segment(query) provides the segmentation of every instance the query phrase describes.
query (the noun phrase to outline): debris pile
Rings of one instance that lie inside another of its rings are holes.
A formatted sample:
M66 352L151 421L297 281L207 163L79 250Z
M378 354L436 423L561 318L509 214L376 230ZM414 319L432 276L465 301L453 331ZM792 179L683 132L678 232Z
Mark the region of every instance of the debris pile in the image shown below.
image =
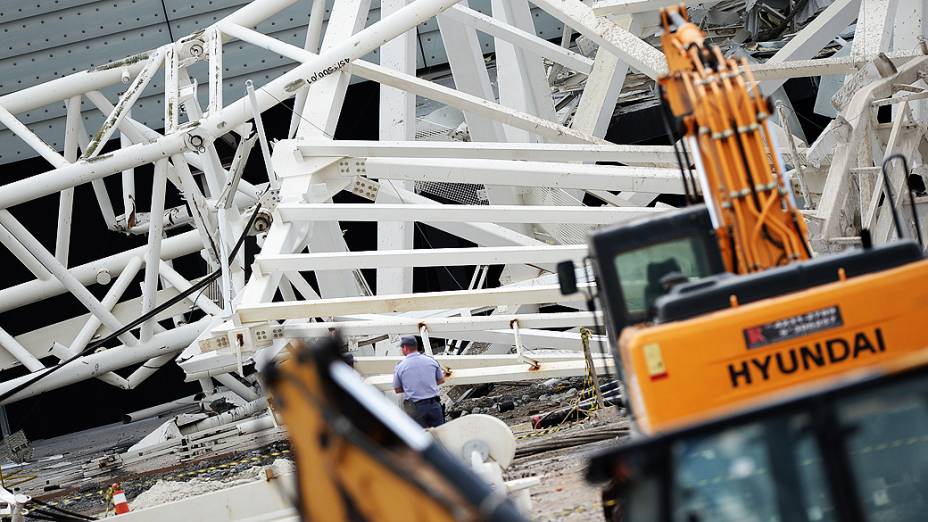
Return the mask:
M268 466L253 466L229 475L213 479L199 477L188 481L170 480L159 480L152 486L133 499L132 504L133 508L137 510L152 507L211 492L225 489L264 478L267 469L272 469L275 476L292 472L294 468L293 462L287 459L277 459Z
M470 387L462 392L449 394L454 397L448 410L448 417L454 418L464 415L481 413L495 416L511 425L523 422L532 422L535 428L541 428L585 418L585 413L595 409L596 402L592 388L583 376L563 379L550 379L542 382L526 383L485 384ZM622 407L622 388L615 380L600 379L600 386L605 406Z

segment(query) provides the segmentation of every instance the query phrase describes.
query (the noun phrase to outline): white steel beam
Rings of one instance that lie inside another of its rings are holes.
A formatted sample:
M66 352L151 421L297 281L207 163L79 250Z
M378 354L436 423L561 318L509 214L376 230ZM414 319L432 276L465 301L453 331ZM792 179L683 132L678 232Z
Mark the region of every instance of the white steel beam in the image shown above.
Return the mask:
M864 58L855 58L851 56L822 58L821 59L793 60L783 62L751 64L751 70L757 80L762 82L761 87L763 92L773 92L766 90L764 83L769 80L780 80L785 81L792 78L810 77L828 75L843 75L852 74L858 71L860 67L880 57L872 54ZM914 58L919 57L925 54L921 48L915 48L884 53L897 67ZM777 82L773 82L773 86L777 86Z
M177 356L173 353L169 353L150 358L145 361L137 368L125 379L126 383L124 386L130 389L136 389L139 385ZM110 372L114 375L117 374Z
M526 235L494 223L466 222L450 223L432 222L430 226L469 241L479 246L509 246L514 245L543 246L546 244ZM382 190L378 192L377 203L390 204L435 204L435 201L410 191L400 188L394 190Z
M467 356L437 354L432 356L442 367L451 371L474 368L490 368L500 366L507 366L525 363L517 354L486 354ZM395 366L404 359L402 355L390 355L386 356L354 356L354 369L364 376L371 376L379 374L392 374ZM532 358L543 363L566 361L575 361L583 356L576 353L533 353Z
M415 95L381 84L379 104L379 140L414 140L416 132L416 99ZM418 43L416 29L411 29L384 45L380 49L380 65L406 74L416 75L416 51ZM401 219L393 221L382 220L377 222L377 250L413 249L414 243L415 223ZM409 267L378 269L376 280L376 294L411 293L413 288L413 270ZM402 7L408 4L410 0L381 0L381 17L389 16ZM404 189L412 189L412 184L406 183ZM391 190L387 186L380 190Z
M50 351L49 347L59 345L58 352L64 353L61 348L68 349L68 345L75 345L74 341L94 316L88 312L80 315L55 322L34 330L20 334L15 336L18 342L28 349L33 355L40 359L55 354ZM116 317L125 323L138 317L140 298L133 298L117 303L111 310ZM188 311L188 305L184 303L178 303L159 314L159 320L169 319ZM7 369L14 365L12 357L0 350L0 368ZM172 288L168 288L159 292L159 301L164 301L177 295L176 291ZM89 336L100 335L106 335L111 332L104 326L100 326ZM111 292L114 286L121 283L117 277L107 293ZM107 304L107 299L105 295L102 303Z
M0 312L8 311L24 305L65 293L65 288L58 279L51 278L47 280L34 280L0 290ZM142 246L127 251L71 268L67 271L84 285L94 284L99 270L105 270L112 274L121 272L135 256L144 256L148 246ZM164 240L162 246L162 259L175 259L198 251L202 246L199 235L196 231L189 231Z
M83 154L84 159L98 156L102 148L119 126L121 122L128 114L132 106L136 102L151 80L157 70L162 66L164 50L158 49L151 55L143 68L121 96L114 109L106 118L98 131L84 149Z
M319 54L322 36L323 25L326 9L326 0L312 0L311 5L311 9L309 22L303 48L310 52ZM293 138L296 134L300 121L301 116L304 111L308 90L304 89L296 94L287 138Z
M283 204L278 206L278 212L285 221L322 221L326 220L371 222L408 220L427 223L444 222L534 223L610 224L655 215L665 210L659 208L633 207L536 206L514 205L466 205L378 204Z
M143 296L141 314L145 315L156 306L157 287L159 279L159 263L161 258L164 206L166 191L168 159L161 159L155 165L154 170L147 250L145 260L145 273L142 292ZM146 341L151 337L154 324L154 317L142 324L140 335L142 342Z
M472 96L476 102L492 103L497 99L491 84L488 71L483 56L483 50L474 28L449 17L443 13L436 18L457 92ZM459 108L463 113L471 141L492 142L506 141L502 126L488 115L472 108ZM462 5L467 6L467 0Z
M62 190L59 196L58 222L56 232L56 242L55 255L59 262L65 266L69 264L69 257L73 208L74 188ZM77 134L80 130L79 121L81 114L81 96L75 96L66 100L65 106L67 111L65 129L64 157L66 162L73 162L77 160L79 142Z
M503 39L496 37L495 42L498 99L502 105L551 121L555 119L555 110L551 92L543 62L540 56L523 47L514 45ZM490 0L494 18L524 31L535 31L534 20L527 0ZM504 128L509 141L518 142L540 141L537 135L531 135L528 130L508 127ZM493 203L513 203L519 196L494 200L492 192L489 199Z
M897 0L861 0L860 9L857 19L851 53L852 57L859 58L876 55L889 49L893 33L893 28L898 2Z
M351 77L350 69L342 66L305 88L308 102L304 107L296 135L301 138L312 137L318 139L333 138ZM321 46L321 53L330 52L364 28L371 4L370 0L344 0L333 4ZM307 246L313 251L346 252L348 248L338 223L314 223L307 240ZM359 295L363 292L354 274L347 271L331 273L325 280L319 281L320 291L324 296L338 296ZM398 32L391 38L384 40L381 44L407 33L410 27ZM381 20L391 20L390 16ZM293 47L302 52L309 52Z
M597 49L593 70L583 90L577 110L571 123L571 127L591 134L601 138L605 137L612 119L620 93L629 69L629 64L604 48ZM641 29L641 20L639 16L624 16L615 22L624 29L628 30L634 34L638 34Z
M199 321L154 335L148 342L132 346L123 345L84 356L79 358L61 370L54 373L4 400L1 404L7 404L92 378L102 373L113 371L168 353L176 353L194 341L199 334L209 326L211 318L204 318ZM36 374L30 374L0 382L0 393L4 393L33 378Z
M0 243L37 278L44 281L52 278L52 276L46 268L4 227L0 224Z
M142 259L139 257L133 257L119 275L101 302L108 310L112 311L114 307L118 302L129 285L134 280L142 265ZM84 350L94 336L99 330L102 323L99 317L91 314L71 343L68 347L68 351L72 355L76 354Z
M307 96L312 102L305 105L297 131L296 137L333 137L351 75L344 70L337 70L306 87ZM321 53L326 53L354 35L364 27L370 6L370 0L342 0L334 3L329 18L321 48ZM299 50L308 53L308 51L294 47Z
M33 132L14 115L0 105L0 122L12 133L20 139L54 167L61 168L69 163L55 150L37 135Z
M328 317L364 313L394 313L427 310L440 310L456 308L474 308L484 306L535 304L561 302L572 298L561 296L559 287L554 284L531 287L505 287L481 290L448 291L386 296L336 298L311 301L255 304L239 307L236 315L238 323L247 323L293 319L304 319L308 317ZM522 323L520 318L520 327L545 327L538 323ZM479 319L476 317L464 317L459 323ZM431 328L439 319L434 319L426 324ZM494 328L507 328L508 324ZM477 327L485 330L486 325ZM590 285L580 285L586 289ZM552 313L543 315L554 317Z
M857 17L861 0L835 0L811 22L802 29L787 43L769 59L764 63L765 67L782 67L787 62L812 58L826 45L851 24ZM760 85L761 92L765 94L772 93L785 83L785 79L762 81ZM759 81L761 75L756 75Z
M561 164L549 162L514 162L498 160L421 159L411 158L369 158L365 163L366 173L370 178L415 181L425 181L532 187L547 187L612 190L676 194L683 194L683 188L679 169L668 169L580 164Z
M213 375L212 377L225 386L234 393L247 401L254 401L259 398L256 392L251 388L245 385L231 374L226 373L224 374Z
M186 134L179 133L170 135L151 143L137 144L124 148L87 160L82 160L27 178L0 186L0 208L7 208L95 180L169 156L186 148Z
M680 5L680 0L597 0L592 7L593 13L598 16L623 15L656 11L665 7ZM707 1L691 3L689 5L703 5L717 3L713 1L705 2Z
M675 167L677 163L672 146L648 145L624 145L608 143L598 144L533 143L476 142L382 141L375 142L354 140L322 141L282 140L277 143L275 150L282 148L295 149L295 153L305 158L328 157L413 157L418 159L437 158L512 160L544 162L617 162L636 166Z
M78 301L112 330L119 330L122 326L121 322L87 290L79 280L65 267L58 262L53 255L7 210L0 210L0 223L65 287ZM119 336L120 340L129 345L137 344L136 338L127 332Z
M356 336L393 335L418 333L420 325L424 324L432 335L442 337L482 331L501 330L511 328L512 321L518 320L520 327L528 330L540 328L571 328L581 326L591 326L602 319L601 313L595 316L590 312L563 312L559 313L503 314L484 316L418 318L398 317L384 317L379 319L342 321L310 322L296 324L286 323L282 326L284 338L309 338L329 336L332 329L337 329L344 336Z
M502 22L495 18L459 4L446 11L442 16L446 17L467 25L489 35L503 40L570 69L583 74L588 74L592 71L593 61L583 55L542 39L535 34Z
M303 242L309 227L301 223L276 222L270 229L264 240L262 252L278 253L295 251ZM282 273L276 272L266 274L253 272L248 282L239 296L239 307L272 300L277 290ZM285 192L288 185L298 180L284 178L283 185Z
M872 101L890 96L893 84L909 84L915 81L928 60L928 56L923 56L906 63L898 69L897 74L868 83L855 93L844 110L847 120L842 119L842 125L846 127L846 138L838 144L822 189L822 195L815 212L815 217L822 221L822 237L839 237L845 235L851 212L846 211L852 169L857 167L861 155L865 155L872 163L872 152L866 144L871 133L876 130L871 127Z
M119 300L137 275L143 263L141 257L134 257L113 283L101 302L108 310L113 311ZM61 355L65 357L72 357L83 351L100 329L102 323L97 316L91 314L69 345L63 349ZM120 376L112 372L107 372L96 377L100 380L114 386L122 387L128 382Z
M555 263L568 259L580 259L587 254L587 245L554 245L542 247L486 247L427 249L384 251L324 252L305 254L260 254L256 256L254 266L263 272L306 271L324 271L354 269L371 269L408 266L417 267L516 264L548 264Z
M579 333L571 332L561 332L519 327L519 339L524 348L532 350L563 350L582 351L582 338ZM484 330L451 333L447 336L454 339L507 346L515 344L514 330L510 329ZM604 349L608 350L607 342L604 336L594 336L589 340L593 345L602 344Z
M531 0L534 4L579 32L611 53L619 57L621 61L649 77L655 79L666 72L667 66L663 53L651 46L638 37L609 19L597 16L592 9L580 0Z
M215 113L219 111L223 105L223 48L222 35L219 30L214 28L207 33L208 56L208 84L209 92L208 113Z
M135 183L135 169L128 169L122 172L121 181L121 186L123 198L123 215L121 225L127 230L131 230L137 223L137 209ZM121 147L130 146L133 142L125 132L120 132L119 138ZM126 117L131 117L131 112L127 112Z
M458 369L445 378L445 384L450 386L528 380L540 380L552 378L560 378L584 375L586 371L585 361L581 356L574 361L561 361L544 363L536 367L526 363L503 366ZM611 374L615 372L613 357L596 354L593 358L593 363L597 371L601 374ZM368 377L364 382L383 390L391 389L392 385L393 374Z
M363 60L357 60L344 65L354 75L415 94L462 110L467 118L468 114L491 119L557 141L576 143L607 143L588 134L576 131L546 119L509 108L463 90L466 85L466 79L480 73L471 71L471 75L454 73L460 84L458 90L410 75L403 74ZM242 27L223 23L220 28L228 34L295 60L311 64L319 58L307 51ZM468 121L468 128L476 141L502 141L504 137L490 132L475 132L480 124ZM267 88L258 91L259 102L270 103L260 96Z
M158 265L162 276L167 282L179 292L183 292L192 287L192 284L165 261L161 261ZM201 292L187 297L188 300L207 314L215 316L223 316L223 310Z
M288 272L285 272L282 281L287 281L302 296L303 300L318 300L322 298L319 295L299 272L292 271ZM297 300L294 295L294 301Z
M37 359L11 335L4 329L0 327L0 346L4 349L30 371L34 372L45 368L45 366Z

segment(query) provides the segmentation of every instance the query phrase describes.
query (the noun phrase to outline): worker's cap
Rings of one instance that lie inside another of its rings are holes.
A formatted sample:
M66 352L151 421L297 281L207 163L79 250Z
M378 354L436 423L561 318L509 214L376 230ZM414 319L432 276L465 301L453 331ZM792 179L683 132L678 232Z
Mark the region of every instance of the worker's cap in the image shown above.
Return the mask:
M410 335L402 336L400 340L400 346L408 346L417 347L418 345L417 341L415 337Z

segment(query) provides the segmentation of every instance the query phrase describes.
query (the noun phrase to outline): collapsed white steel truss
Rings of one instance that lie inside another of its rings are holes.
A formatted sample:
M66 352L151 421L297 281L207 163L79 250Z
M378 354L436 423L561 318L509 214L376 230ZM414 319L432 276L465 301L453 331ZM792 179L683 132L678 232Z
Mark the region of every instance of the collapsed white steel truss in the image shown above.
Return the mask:
M594 323L581 298L561 298L551 271L557 261L585 257L584 234L592 227L650 216L667 209L650 205L658 195L683 193L673 147L616 145L603 140L630 68L655 79L666 67L662 53L642 38L655 32L656 9L669 3L663 0L631 1L531 0L565 25L563 46L536 37L528 0L492 0L492 16L469 9L466 0L381 0L381 20L364 28L371 0L338 0L323 33L323 2L314 2L303 49L251 29L296 0L256 0L212 25L155 50L0 97L0 122L51 164L53 170L0 186L0 242L35 276L35 280L0 290L0 312L69 292L90 313L14 337L0 328L0 367L25 366L32 374L0 383L1 394L60 361L80 355L93 340L113 332L196 283L174 270L172 260L198 254L223 275L216 284L118 336L122 344L89 354L6 401L12 401L92 378L129 390L176 357L191 379L207 379L240 369L257 347L278 347L286 338L322 336L338 326L358 353L358 367L384 386L395 350L388 340L400 334L420 333L430 351L429 336L488 344L512 355L451 355L441 358L457 384L583 373L578 328ZM847 73L848 79L834 101L842 116L809 148L785 131L783 152L802 195L821 250L852 242L863 225L881 242L890 239L892 224L880 191L879 168L884 158L901 151L921 175L926 109L926 1L836 0L755 72L769 93L792 78ZM147 235L147 245L78 266L67 266L75 186L92 183L108 232ZM235 38L298 62L293 68L256 89L248 84L237 101L223 100L223 46ZM351 77L380 82L379 142L332 140ZM437 16L455 87L416 77L414 27ZM416 96L463 112L466 141L416 141ZM14 206L58 193L56 248L51 252L16 218ZM69 109L63 151L54 150L16 118L18 114L57 102ZM476 266L469 289L413 294L413 267ZM132 106L155 75L164 72L164 129L160 132L131 119ZM415 190L416 183L484 185L487 205L444 205ZM414 223L423 223L476 244L475 248L414 250ZM378 223L377 252L349 252L337 222L366 221ZM259 114L295 97L289 139L269 144ZM587 79L574 109L557 110L551 84L565 70ZM812 58L857 18L858 28L850 58ZM256 142L267 166L267 182L252 186L240 177ZM261 249L246 280L244 251L229 259L241 234L257 235ZM496 39L496 94L477 37L478 30ZM209 68L208 106L202 107L188 69L202 62ZM79 116L82 98L107 115L91 137ZM238 144L232 165L223 165L214 143L221 138ZM599 48L590 57L567 48L575 31ZM505 265L501 288L483 289L488 265ZM122 201L112 202L102 179L119 175L122 182ZM370 204L335 204L331 198L344 190L370 200ZM882 105L894 105L892 123L877 123L874 112ZM136 200L135 183L152 183L151 202ZM101 89L127 83L118 101L105 98ZM141 181L132 169L153 163L153 179ZM142 297L122 301L124 291L140 280ZM179 193L187 205L166 209L167 193ZM369 289L360 269L377 270L377 288ZM560 303L579 312L543 312L538 306ZM896 196L904 193L900 169L890 171ZM607 203L599 208L582 205L585 193ZM257 203L263 206L253 230L245 230ZM99 301L86 287L112 285ZM187 323L182 317L193 306L203 318ZM109 139L119 137L119 148L102 153ZM377 49L380 65L360 59ZM308 283L305 272L315 272L319 291ZM124 378L113 372L144 363ZM542 348L574 353L537 354Z

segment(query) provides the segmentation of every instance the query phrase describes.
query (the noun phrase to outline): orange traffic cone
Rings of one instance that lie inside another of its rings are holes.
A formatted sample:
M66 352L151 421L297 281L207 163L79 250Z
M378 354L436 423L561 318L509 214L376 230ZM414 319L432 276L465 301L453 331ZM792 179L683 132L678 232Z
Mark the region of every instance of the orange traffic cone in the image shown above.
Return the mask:
M112 485L113 492L112 497L112 501L114 505L114 510L117 515L128 513L131 511L124 491L118 483Z

